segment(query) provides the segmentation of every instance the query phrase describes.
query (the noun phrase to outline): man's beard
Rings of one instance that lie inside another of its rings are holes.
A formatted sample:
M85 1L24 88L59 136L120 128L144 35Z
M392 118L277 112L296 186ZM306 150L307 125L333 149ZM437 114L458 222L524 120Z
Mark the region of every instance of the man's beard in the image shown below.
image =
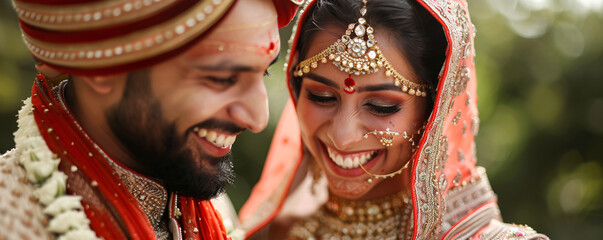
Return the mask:
M173 192L203 200L211 199L224 191L225 187L233 182L234 172L230 153L221 157L212 157L203 152L196 144L186 140L188 135L197 134L190 130L181 135L177 134L175 124L169 122L163 117L160 103L151 94L148 71L139 71L129 75L126 84L122 100L114 106L108 109L106 114L108 124L119 141L132 155L135 160L146 169L144 173L152 177L161 179L167 190ZM233 124L210 119L202 123L197 127L230 129L234 132L240 130Z

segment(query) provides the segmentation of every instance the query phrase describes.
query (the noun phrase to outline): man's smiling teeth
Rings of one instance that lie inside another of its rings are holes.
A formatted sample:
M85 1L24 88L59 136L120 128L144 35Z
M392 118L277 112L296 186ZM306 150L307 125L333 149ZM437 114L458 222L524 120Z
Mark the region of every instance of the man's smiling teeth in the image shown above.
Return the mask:
M375 151L370 151L351 154L345 155L343 156L333 149L327 147L328 154L330 158L336 165L345 169L351 169L360 167L360 164L365 164L369 160L370 160L372 156Z
M222 147L223 148L227 147L231 145L235 142L236 138L236 135L226 135L219 133L215 131L202 128L195 128L194 131L197 132L198 136L202 138L204 138L209 142L218 147Z

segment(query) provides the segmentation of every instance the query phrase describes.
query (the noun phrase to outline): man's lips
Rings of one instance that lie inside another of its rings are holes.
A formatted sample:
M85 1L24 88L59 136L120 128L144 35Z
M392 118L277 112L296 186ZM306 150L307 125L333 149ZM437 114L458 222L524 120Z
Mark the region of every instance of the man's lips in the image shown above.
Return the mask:
M213 145L220 148L230 148L233 143L235 142L236 138L236 134L232 134L224 133L209 129L196 127L194 128L193 129L193 133L197 134L200 138L202 138L206 140Z

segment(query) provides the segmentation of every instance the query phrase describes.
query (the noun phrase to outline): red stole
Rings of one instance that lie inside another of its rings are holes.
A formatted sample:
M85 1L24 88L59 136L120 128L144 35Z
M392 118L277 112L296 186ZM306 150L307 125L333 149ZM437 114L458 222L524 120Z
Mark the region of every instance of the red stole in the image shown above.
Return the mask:
M40 132L50 150L62 159L58 169L68 176L66 184L67 188L67 194L82 196L82 203L85 212L90 222L90 226L99 237L106 239L156 239L153 228L145 214L129 191L122 183L109 164L109 160L116 162L108 155L88 136L68 109L58 98L61 93L53 93L43 75L38 75L33 87L31 100L34 108L33 113ZM178 200L178 206L183 215L176 220L184 233L183 238L188 239L214 239L218 240L227 239L226 232L219 214L213 207L210 201L201 201L186 197L176 196Z

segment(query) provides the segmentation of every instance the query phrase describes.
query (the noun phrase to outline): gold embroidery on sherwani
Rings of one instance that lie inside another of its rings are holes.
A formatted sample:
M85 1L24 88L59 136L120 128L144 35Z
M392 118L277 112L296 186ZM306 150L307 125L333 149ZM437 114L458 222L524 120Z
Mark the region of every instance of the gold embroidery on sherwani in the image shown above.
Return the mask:
M140 207L153 227L156 236L158 240L169 239L170 235L167 225L167 220L163 217L167 204L168 196L167 191L163 186L151 179L142 176L122 167L116 163L101 150L99 146L95 145L98 151L114 170L114 174L116 174L137 201ZM53 90L55 96L58 96L58 100L66 110L68 110L64 95L64 90L68 81L57 82ZM93 141L87 135L83 135L89 141ZM83 131L76 120L75 125ZM90 192L89 195L96 196Z
M112 167L124 185L132 194L139 204L139 205L151 223L158 239L166 239L170 236L167 227L167 222L161 220L167 204L167 190L158 183L154 181L136 174L123 168L117 164L110 161Z

